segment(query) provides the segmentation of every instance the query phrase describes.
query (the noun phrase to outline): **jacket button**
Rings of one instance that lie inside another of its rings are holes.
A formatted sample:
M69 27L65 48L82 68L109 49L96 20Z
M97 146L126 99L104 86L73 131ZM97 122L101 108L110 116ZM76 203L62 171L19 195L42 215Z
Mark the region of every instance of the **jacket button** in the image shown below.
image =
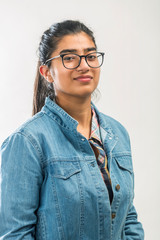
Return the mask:
M118 183L115 188L117 192L118 191L120 190L120 185Z
M116 216L116 213L112 213L112 218L113 220Z

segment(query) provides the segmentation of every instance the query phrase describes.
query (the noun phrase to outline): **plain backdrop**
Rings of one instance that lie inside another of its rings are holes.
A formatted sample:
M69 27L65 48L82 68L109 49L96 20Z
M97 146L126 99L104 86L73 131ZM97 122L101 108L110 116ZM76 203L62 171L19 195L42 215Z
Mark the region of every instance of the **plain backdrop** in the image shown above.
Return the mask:
M130 134L135 175L135 203L139 218L144 227L146 240L160 240L160 209L159 205L160 201L160 162L159 158L160 154L160 111L159 113L160 99L159 95L160 89L160 2L159 0L83 0L79 1L73 0L42 0L0 0L0 143L20 125L31 116L32 106L33 83L35 77L37 61L37 50L41 35L50 25L58 21L69 19L81 20L94 31L99 51L105 51L105 61L101 71L101 77L99 87L102 96L96 104L102 112L115 118L123 124Z

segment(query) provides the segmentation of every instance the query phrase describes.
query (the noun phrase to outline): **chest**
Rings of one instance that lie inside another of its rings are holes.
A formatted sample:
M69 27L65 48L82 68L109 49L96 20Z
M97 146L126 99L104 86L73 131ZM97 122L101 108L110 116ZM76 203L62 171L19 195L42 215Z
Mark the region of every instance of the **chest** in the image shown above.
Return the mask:
M59 131L54 128L54 132L48 133L48 137L45 139L42 150L44 158L43 163L43 172L44 180L41 188L39 208L37 214L39 223L37 226L37 231L44 236L43 230L47 232L49 239L96 239L112 239L111 235L118 236L114 239L119 239L123 230L124 222L131 202L133 197L133 178L131 156L127 149L123 145L123 150L119 153L116 140L113 136L109 136L108 139L104 135L104 149L107 155L109 169L112 183L113 193L113 200L111 205L110 202L108 192L97 163L96 157L97 151L90 146L89 142L82 134L75 132L69 134L67 130Z

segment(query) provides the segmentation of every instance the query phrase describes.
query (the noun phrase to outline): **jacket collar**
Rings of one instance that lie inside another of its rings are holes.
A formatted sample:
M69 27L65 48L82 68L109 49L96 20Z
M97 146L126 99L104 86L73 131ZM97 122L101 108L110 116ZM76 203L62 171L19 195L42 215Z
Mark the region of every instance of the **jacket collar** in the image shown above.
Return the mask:
M101 138L104 148L104 149L108 155L111 154L111 153L116 145L118 140L118 136L115 133L112 127L107 119L109 119L109 117L100 112L99 111L93 103L92 104L93 106L95 111L98 118L98 119L100 126L100 130Z
M76 131L77 130L78 122L73 118L65 111L58 105L57 106L56 102L47 97L45 101L45 105L42 109L41 111L46 113L50 117L63 127L71 130L71 131L75 130ZM92 106L93 106L97 116L100 126L100 131L102 142L107 153L111 153L117 142L118 138L114 132L112 128L107 120L107 116L100 112L99 111L93 103L92 102Z
M66 128L71 130L76 129L77 129L78 122L73 118L65 111L58 105L57 105L55 101L51 100L48 96L45 100L45 104L41 111L46 113L48 115L54 120L56 121L61 125Z

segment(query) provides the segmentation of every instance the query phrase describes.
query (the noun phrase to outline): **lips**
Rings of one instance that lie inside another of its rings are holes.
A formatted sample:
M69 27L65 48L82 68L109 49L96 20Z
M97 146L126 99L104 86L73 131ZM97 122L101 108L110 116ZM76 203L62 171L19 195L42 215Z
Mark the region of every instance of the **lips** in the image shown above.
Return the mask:
M83 75L79 76L73 79L81 82L88 82L92 80L94 78L92 76L88 75Z

